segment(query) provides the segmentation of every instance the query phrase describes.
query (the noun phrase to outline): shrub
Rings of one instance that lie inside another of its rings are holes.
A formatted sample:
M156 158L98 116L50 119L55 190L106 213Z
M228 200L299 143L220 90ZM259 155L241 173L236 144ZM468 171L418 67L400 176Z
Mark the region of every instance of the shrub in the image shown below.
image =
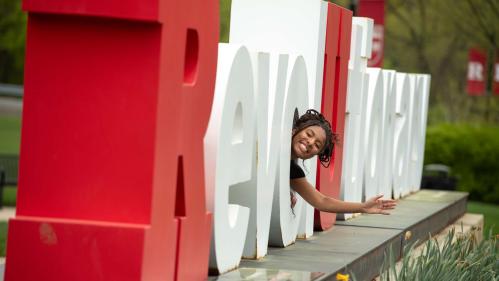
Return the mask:
M470 192L470 200L475 200L499 204L499 127L495 126L460 124L441 124L427 128L425 155L425 164L434 163L442 163L452 168L452 174L458 178L458 190Z
M476 280L491 281L498 280L499 267L497 239L490 232L489 239L484 240L480 243L477 242L473 231L467 234L457 233L459 235L454 235L454 229L445 238L443 245L439 245L436 239L429 239L424 245L424 251L418 256L413 255L413 246L405 246L400 268L397 268L394 259L394 255L390 252L386 258L380 276L380 281L399 280L407 281L428 280L454 281L457 280Z

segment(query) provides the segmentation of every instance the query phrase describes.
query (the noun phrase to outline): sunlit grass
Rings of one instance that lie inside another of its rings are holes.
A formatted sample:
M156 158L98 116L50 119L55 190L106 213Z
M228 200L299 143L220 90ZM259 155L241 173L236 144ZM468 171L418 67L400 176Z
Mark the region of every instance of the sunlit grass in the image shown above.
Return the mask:
M467 212L471 213L484 214L484 235L488 235L490 229L493 227L493 233L498 233L499 225L499 205L485 203L473 201L468 201Z
M8 224L5 220L5 222L0 222L0 255L1 257L5 257L6 253L6 242L8 226Z
M0 154L13 154L18 155L19 153L20 142L21 126L21 118L17 117L0 117Z
M17 192L17 188L14 186L5 186L3 190L3 196L2 200L3 206L11 206L15 207L16 205Z

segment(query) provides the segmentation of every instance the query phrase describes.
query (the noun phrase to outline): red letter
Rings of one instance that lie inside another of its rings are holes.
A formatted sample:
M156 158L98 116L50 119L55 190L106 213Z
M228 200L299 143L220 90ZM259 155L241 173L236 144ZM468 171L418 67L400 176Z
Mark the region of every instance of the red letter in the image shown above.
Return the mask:
M321 111L324 115L331 123L333 131L339 135L340 139L340 143L335 146L329 168L325 168L318 162L317 188L324 194L331 197L338 198L339 196L342 168L342 161L343 155L342 142L344 134L344 129L346 98L348 66L348 62L350 53L350 42L352 18L352 12L329 2L327 20L323 87ZM334 223L336 219L336 214L320 212L316 209L314 222L316 230L325 230L330 228Z
M207 276L211 216L205 210L203 154L203 137L207 126L214 88L219 28L218 1L207 3L199 1L112 0L108 1L91 0L53 1L24 0L24 7L29 13L26 53L25 84L17 214L10 223L5 279L10 280L198 280Z

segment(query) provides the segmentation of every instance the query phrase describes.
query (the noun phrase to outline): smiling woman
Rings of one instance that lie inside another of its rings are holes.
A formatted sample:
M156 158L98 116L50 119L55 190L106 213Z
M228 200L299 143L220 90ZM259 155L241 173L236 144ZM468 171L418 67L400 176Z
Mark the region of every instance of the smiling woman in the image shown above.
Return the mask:
M390 199L386 200L381 199L384 195L378 195L362 203L352 202L346 202L326 196L320 192L306 180L304 172L297 163L298 159L309 159L317 154L321 163L325 168L329 166L331 156L334 148L334 144L338 142L338 136L332 131L330 123L317 111L310 109L303 115L295 120L293 128L291 146L290 181L291 188L295 191L307 202L320 211L336 213L354 213L389 214L387 210L394 209L396 205L395 201ZM291 192L291 206L293 207L296 202L296 198Z
M320 116L317 111L308 110L306 114L300 119L306 119L306 121L300 123L300 127L293 128L292 147L293 145L291 153L292 159L300 158L303 159L308 159L318 154L324 166L329 164L329 152L332 151L333 145L332 136L336 136L331 131L329 124L325 119L324 123L319 119L308 119L309 116ZM322 127L321 124L324 124Z

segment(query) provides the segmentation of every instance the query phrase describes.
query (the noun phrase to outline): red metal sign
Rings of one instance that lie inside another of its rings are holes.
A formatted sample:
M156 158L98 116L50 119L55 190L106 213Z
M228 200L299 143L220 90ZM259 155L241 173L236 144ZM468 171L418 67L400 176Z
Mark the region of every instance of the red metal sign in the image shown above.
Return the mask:
M479 49L473 48L469 50L469 58L467 76L467 91L469 95L477 96L485 94L486 84L486 53Z
M382 67L384 55L384 25L385 9L384 11L385 4L385 0L360 0L358 8L358 16L363 17L368 17L374 19L373 36L372 55L368 62L368 67Z
M344 131L346 99L348 64L350 49L350 40L352 17L352 12L333 4L329 3L328 8L324 67L322 101L321 110L324 115L332 125L332 129L340 136L340 141L344 136ZM334 198L339 198L343 154L341 145L336 145L332 156L330 165L327 169L318 163L318 172L316 182L317 187L322 193ZM337 215L315 210L314 221L315 230L327 230L333 226Z
M50 1L25 0L22 5L28 13L23 121L16 217L9 222L5 280L49 280L53 281L122 280L203 280L207 277L212 215L206 212L204 193L203 139L209 119L214 90L217 59L219 26L218 1L156 1L152 0L100 1L96 0Z

